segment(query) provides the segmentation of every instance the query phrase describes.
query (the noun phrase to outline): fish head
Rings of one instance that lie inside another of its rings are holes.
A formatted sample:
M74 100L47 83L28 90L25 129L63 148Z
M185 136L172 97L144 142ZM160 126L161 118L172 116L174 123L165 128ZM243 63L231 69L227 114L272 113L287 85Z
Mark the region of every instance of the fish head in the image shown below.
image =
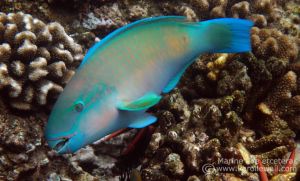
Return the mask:
M45 131L45 136L49 146L60 154L69 153L73 153L86 145L90 144L109 134L115 124L115 121L118 115L118 111L114 105L115 91L113 88L104 84L89 86L82 86L80 91L78 93L73 85L67 86L62 94L61 94L53 108L47 123Z

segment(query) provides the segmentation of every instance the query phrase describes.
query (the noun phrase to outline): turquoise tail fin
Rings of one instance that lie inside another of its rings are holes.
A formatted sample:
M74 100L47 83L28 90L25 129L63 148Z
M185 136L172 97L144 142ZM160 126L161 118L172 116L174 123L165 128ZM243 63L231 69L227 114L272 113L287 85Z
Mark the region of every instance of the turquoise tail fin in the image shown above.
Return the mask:
M204 36L201 38L205 38L204 41L209 44L209 52L214 53L231 53L246 52L251 51L250 31L253 25L253 22L248 20L232 18L222 18L218 19L214 19L198 23L204 32Z

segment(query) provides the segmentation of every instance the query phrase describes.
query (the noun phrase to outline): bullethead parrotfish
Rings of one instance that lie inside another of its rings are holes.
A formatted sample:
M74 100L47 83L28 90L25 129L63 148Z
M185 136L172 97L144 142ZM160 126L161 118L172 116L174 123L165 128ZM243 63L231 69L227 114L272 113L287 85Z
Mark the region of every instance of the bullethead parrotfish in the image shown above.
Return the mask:
M116 30L94 45L88 52L75 74L67 85L55 104L48 120L45 131L45 137L50 147L56 150L59 154L72 153L87 145L92 143L122 128L142 128L155 122L157 118L145 111L160 101L162 93L168 93L174 88L187 68L203 52L220 53L228 53L247 52L251 50L250 37L250 30L253 25L252 21L232 18L223 18L197 22L192 22L181 16L162 16L139 20Z

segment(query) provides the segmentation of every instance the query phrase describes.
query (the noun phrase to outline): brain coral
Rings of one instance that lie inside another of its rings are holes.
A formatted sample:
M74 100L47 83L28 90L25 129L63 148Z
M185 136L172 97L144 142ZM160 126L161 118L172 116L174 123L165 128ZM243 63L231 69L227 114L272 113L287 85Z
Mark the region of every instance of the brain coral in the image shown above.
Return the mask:
M59 23L55 22L47 24L38 19L34 18L31 15L20 12L5 14L0 12L0 89L5 96L6 94L11 107L21 110L31 110L45 105L62 91L64 86L72 76L75 68L83 58L81 46L75 43L73 39L67 35L63 28Z

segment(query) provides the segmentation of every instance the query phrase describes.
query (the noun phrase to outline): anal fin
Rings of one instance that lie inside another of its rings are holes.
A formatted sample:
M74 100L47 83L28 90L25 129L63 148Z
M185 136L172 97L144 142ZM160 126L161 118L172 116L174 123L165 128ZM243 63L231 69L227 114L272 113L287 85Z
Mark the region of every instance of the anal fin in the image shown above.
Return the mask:
M128 126L130 128L142 128L154 123L155 122L157 121L157 118L154 116L147 113L143 113L145 114L141 114L135 117L133 121L132 119L131 122Z
M180 73L179 71L176 76L172 78L165 88L164 88L162 92L164 93L168 93L173 89L174 89L180 80L182 76L188 67L193 63L195 59L191 59L193 60L191 61L186 65L185 66L181 71L180 69Z

